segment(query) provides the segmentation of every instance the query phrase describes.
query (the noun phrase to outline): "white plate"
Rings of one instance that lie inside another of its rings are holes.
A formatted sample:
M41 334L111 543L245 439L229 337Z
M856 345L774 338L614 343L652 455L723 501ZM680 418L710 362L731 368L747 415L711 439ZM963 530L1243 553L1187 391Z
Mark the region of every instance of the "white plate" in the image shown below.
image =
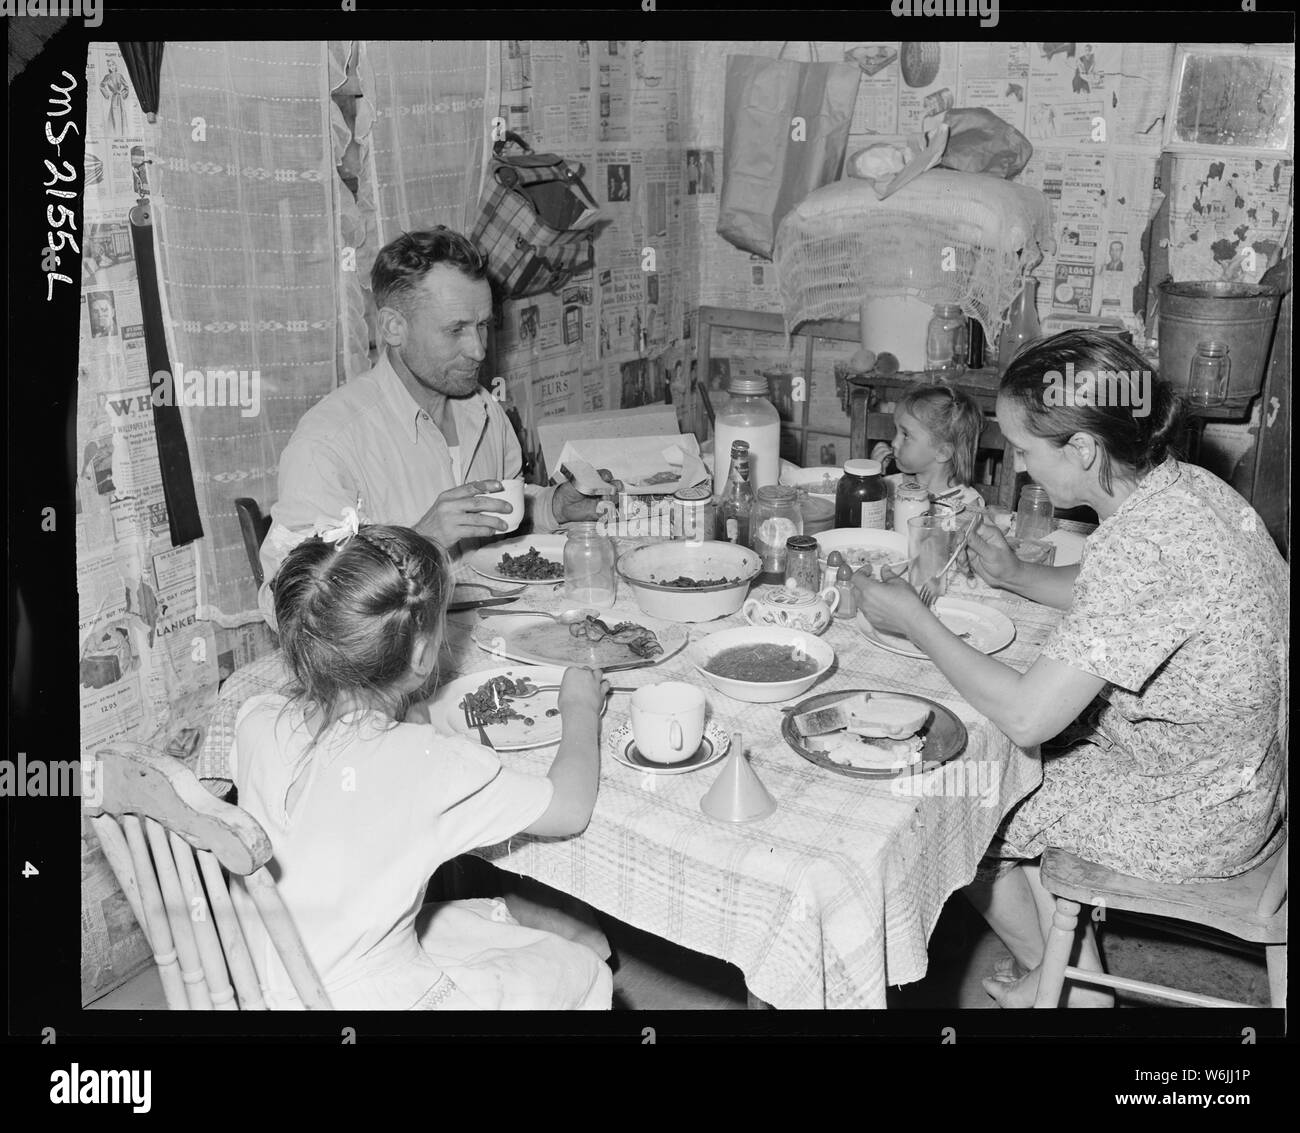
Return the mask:
M864 560L871 563L873 577L878 576L878 566L905 561L908 556L907 536L899 533L877 529L836 528L816 535L820 550L819 554L823 569L829 552L839 550L853 569L857 569Z
M1016 632L1014 623L1000 612L982 603L944 596L935 601L933 611L946 628L956 634L969 634L967 642L982 653L991 654L1003 649L1014 640ZM926 654L905 638L876 631L860 611L856 618L856 623L868 640L879 647L897 655L921 659L928 659Z
M569 627L535 615L518 615L498 616L478 621L472 632L473 641L484 651L505 659L534 664L569 666L607 666L648 660L656 664L676 654L686 644L688 633L685 627L638 613L630 619L603 611L600 616L611 626L623 620L631 620L654 632L664 651L652 658L642 658L625 645L604 641L594 644L570 634Z
M460 702L467 693L471 693L496 676L507 676L514 680L525 677L537 686L560 685L564 670L557 668L541 668L518 665L510 668L493 669L466 675L440 688L429 706L431 722L440 729L478 741L477 729L467 725ZM541 691L531 698L512 700L514 709L535 721L530 726L522 720L510 719L506 723L485 725L485 731L497 751L518 751L558 744L561 738L562 726L559 714L547 718L546 711L558 707L558 690Z
M678 775L701 769L717 762L726 755L730 745L730 736L712 720L706 723L704 735L699 748L690 759L674 764L659 764L648 760L636 750L630 723L626 723L606 737L605 752L618 762L634 770L653 775Z
M477 548L467 556L466 562L475 573L490 580L504 583L530 585L558 584L563 582L563 576L549 579L524 579L502 574L499 565L504 554L508 553L516 557L527 553L534 546L541 556L562 566L564 545L567 537L562 534L536 534L515 539L498 542Z

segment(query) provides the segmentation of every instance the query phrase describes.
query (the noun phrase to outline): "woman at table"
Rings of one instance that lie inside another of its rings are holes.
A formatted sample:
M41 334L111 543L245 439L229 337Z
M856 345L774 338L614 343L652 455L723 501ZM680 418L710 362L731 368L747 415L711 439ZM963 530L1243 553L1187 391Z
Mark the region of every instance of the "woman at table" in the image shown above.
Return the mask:
M996 418L1029 473L1059 509L1090 505L1101 520L1077 565L1052 567L1022 563L990 523L970 538L971 562L982 579L996 587L1067 612L1024 674L974 649L945 628L905 582L854 580L861 608L872 623L908 635L936 664L960 694L1023 748L1046 744L1042 785L1009 813L968 895L1015 958L983 984L1002 1007L1032 1006L1054 903L1042 886L1035 861L1049 845L1128 875L1159 881L1192 882L1238 875L1262 862L1277 848L1283 799L1279 717L1288 619L1287 568L1255 511L1223 481L1170 455L1180 428L1180 402L1131 347L1100 332L1073 331L1045 339L1020 355L1002 378ZM1111 1005L1110 993L1074 986L1066 1003L1071 1006ZM1091 932L1080 938L1078 967L1102 970Z

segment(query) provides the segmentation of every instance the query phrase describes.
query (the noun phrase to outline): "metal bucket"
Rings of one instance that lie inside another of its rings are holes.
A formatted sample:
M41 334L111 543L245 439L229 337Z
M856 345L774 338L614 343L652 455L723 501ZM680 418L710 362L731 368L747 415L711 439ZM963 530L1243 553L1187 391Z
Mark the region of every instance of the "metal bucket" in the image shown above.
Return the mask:
M1199 341L1216 341L1228 344L1230 367L1226 400L1220 411L1227 416L1244 413L1261 391L1282 295L1275 289L1247 283L1205 282L1161 283L1158 322L1160 375L1181 393L1187 392L1189 372Z

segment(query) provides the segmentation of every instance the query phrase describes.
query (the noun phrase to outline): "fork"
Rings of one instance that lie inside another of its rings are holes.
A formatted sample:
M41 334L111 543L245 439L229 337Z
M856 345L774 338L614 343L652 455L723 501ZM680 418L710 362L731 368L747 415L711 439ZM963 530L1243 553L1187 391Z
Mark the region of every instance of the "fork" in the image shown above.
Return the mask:
M968 526L954 553L944 566L924 581L918 591L919 596L927 607L932 607L939 595L938 587L941 579L953 565L960 554L965 547L974 528L978 524L980 516L977 514Z
M462 709L467 726L477 729L480 744L494 751L495 747L491 742L479 714L470 708L468 704L462 704Z
M542 692L558 691L561 686L557 684L553 685L535 686L525 680L517 683L525 683L528 691L516 695L508 693L500 694L506 699L528 699ZM609 693L629 693L637 691L635 687L610 687Z

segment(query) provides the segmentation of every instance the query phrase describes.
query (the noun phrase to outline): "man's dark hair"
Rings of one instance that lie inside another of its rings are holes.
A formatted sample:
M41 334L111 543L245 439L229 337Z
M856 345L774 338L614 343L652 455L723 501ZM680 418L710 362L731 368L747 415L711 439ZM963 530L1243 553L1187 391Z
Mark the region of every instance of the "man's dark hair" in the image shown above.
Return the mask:
M404 233L385 246L377 256L371 271L371 284L377 310L387 306L405 310L406 302L427 273L440 263L459 271L471 280L486 279L487 259L474 243L464 236L444 226L427 230Z

